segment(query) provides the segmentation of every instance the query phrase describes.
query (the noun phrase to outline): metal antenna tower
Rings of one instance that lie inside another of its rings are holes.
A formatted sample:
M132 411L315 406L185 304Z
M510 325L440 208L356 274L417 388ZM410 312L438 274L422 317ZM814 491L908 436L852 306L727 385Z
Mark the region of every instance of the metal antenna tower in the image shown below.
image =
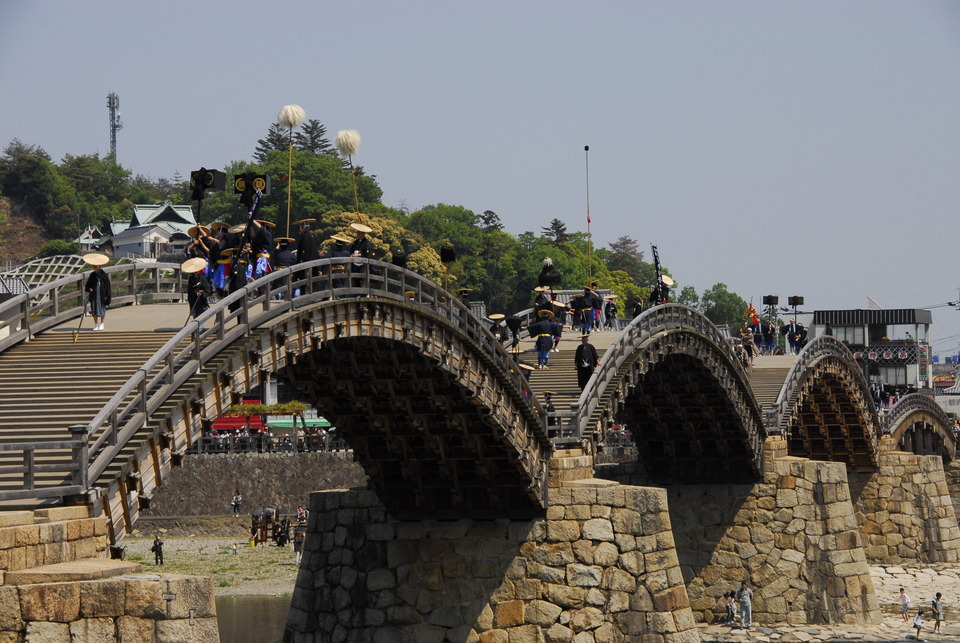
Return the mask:
M116 163L116 136L118 131L122 129L121 116L119 112L119 99L116 93L111 92L107 98L107 105L109 110L110 144L111 155Z

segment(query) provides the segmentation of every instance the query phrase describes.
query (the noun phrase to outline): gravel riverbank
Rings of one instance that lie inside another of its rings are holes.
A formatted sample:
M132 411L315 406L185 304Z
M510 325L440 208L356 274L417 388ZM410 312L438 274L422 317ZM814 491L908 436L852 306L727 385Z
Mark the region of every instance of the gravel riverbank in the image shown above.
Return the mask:
M150 550L155 535L159 534L164 542L165 572L212 577L217 596L291 595L293 591L298 569L292 547L279 548L271 543L251 548L248 541L248 518L231 517L167 518L160 520L140 520L136 531L125 539L126 560L143 563L145 570L154 566L154 558ZM822 641L916 641L914 630L900 618L897 595L902 585L912 600L911 616L920 607L929 615L930 602L937 591L942 592L947 611L941 634L932 633L933 622L926 617L923 638L927 641L947 641L960 643L960 565L931 564L914 566L888 565L871 567L871 573L883 615L880 623L867 625L759 625L748 631L719 625L701 625L699 629L702 641L725 642L767 642L771 641L815 643Z

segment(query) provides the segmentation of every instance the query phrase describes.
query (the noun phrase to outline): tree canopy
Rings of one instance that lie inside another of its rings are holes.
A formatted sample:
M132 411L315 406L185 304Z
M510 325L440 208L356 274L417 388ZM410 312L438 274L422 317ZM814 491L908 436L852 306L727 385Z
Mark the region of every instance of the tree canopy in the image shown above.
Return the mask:
M288 233L287 193L292 188L289 219L316 218L313 232L322 251L330 247L332 234L353 236L348 224L360 218L375 230L370 236L376 258L392 261L397 254L405 255L407 267L441 284L473 289L472 298L486 301L489 312L512 313L531 306L543 260L549 256L561 277L560 289L579 289L591 282L616 292L621 313L636 299L647 300L657 276L636 239L624 234L606 247L596 248L586 233L568 231L565 223L555 216L546 220L539 233L525 232L515 236L505 231L500 215L488 209L478 214L459 204L433 203L411 211L403 204L397 208L386 207L376 176L348 166L328 140L325 125L312 118L290 132L276 123L270 124L265 137L258 140L250 159L225 162L223 170L229 177L248 172L267 175L271 180L270 194L263 199L258 217L275 222L285 237ZM131 218L133 204L158 203L168 199L176 203L191 203L190 185L179 172L170 178L150 179L119 165L113 157L96 154L68 154L56 164L42 148L13 139L0 155L0 194L43 226L56 239L45 247L43 253L69 252L83 227L93 225L105 231L111 221ZM716 324L737 324L747 304L721 282L699 295L692 286L675 285L671 299L700 310ZM224 191L206 193L202 202L193 204L201 222L222 221L239 224L248 214L231 187ZM439 251L446 246L455 250L456 260L444 265ZM354 179L359 206L354 200Z

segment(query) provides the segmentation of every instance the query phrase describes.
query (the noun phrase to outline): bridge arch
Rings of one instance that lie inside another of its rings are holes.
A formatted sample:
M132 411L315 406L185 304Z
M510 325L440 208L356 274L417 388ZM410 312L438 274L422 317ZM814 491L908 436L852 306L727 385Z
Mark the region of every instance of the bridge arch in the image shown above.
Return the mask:
M108 515L113 543L128 532L156 487L206 427L243 394L277 372L294 379L294 385L311 393L355 446L355 452L388 509L403 517L529 517L542 514L546 503L548 458L552 448L546 435L542 411L509 355L475 316L454 297L423 277L402 268L370 260L355 261L361 267L344 282L333 280L332 260L320 260L291 269L279 270L226 297L175 335L123 385L86 427L76 486L86 490L82 499L102 508ZM346 355L353 360L347 369L337 362ZM395 376L401 379L388 391Z
M786 436L789 455L819 460L844 462L853 470L874 470L878 467L879 420L867 383L856 361L846 345L830 336L820 336L809 343L801 352L789 373L777 401L780 410L776 428Z
M941 407L927 396L917 393L903 396L883 418L882 433L891 435L898 449L920 455L939 455L948 463L956 458L956 443L952 428L953 423Z
M599 434L614 422L620 422L631 432L639 453L638 462L651 483L751 482L760 479L764 433L762 414L750 388L746 373L727 340L707 318L693 309L675 303L651 308L633 320L606 351L601 365L588 383L579 400L579 425Z

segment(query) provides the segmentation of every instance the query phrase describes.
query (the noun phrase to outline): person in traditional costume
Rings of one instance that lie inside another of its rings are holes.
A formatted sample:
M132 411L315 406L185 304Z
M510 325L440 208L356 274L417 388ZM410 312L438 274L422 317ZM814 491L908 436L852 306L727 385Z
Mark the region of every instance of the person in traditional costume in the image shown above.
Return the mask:
M211 281L204 273L206 262L201 256L186 260L181 266L181 271L189 275L187 286L187 295L190 308L190 316L195 319L209 308L209 297L214 290Z
M254 260L248 269L248 278L257 279L271 272L270 256L273 245L273 237L271 229L276 226L272 222L254 219L251 223L251 234L250 241L251 249Z
M90 307L90 313L94 322L93 331L104 331L105 313L112 299L110 278L101 268L110 260L107 256L99 253L91 253L83 257L84 261L94 268L85 283L85 292L87 293Z
M539 320L529 325L528 330L529 336L535 339L535 346L538 358L538 364L537 368L542 370L548 368L549 356L554 344L554 333L553 312L546 310L542 310L538 312Z

